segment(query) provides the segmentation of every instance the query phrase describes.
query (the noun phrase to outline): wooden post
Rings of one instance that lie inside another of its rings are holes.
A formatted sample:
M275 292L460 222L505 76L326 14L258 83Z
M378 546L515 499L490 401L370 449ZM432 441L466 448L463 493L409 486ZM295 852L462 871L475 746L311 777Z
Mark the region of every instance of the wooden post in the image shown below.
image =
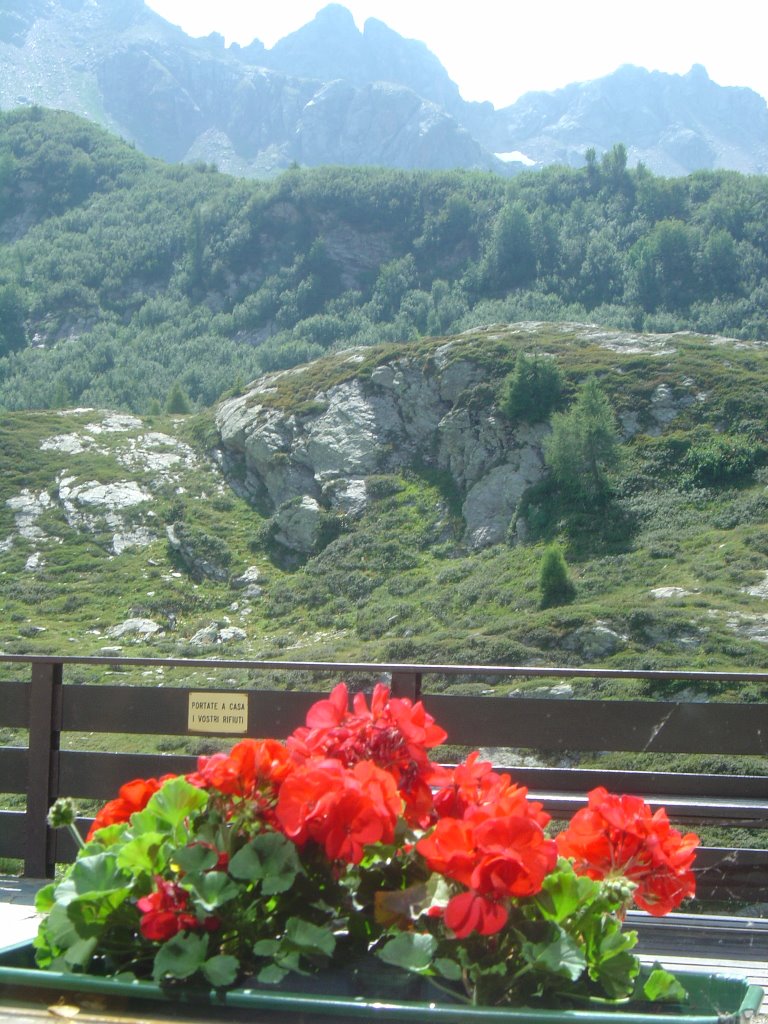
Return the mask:
M29 756L26 822L26 841L24 875L32 877L53 878L55 869L52 836L47 824L47 816L50 805L58 795L58 759L60 736L62 663L33 663L31 678L29 724Z
M414 671L393 671L391 677L391 694L396 697L403 698L408 698L414 701L418 701L421 696L422 673Z

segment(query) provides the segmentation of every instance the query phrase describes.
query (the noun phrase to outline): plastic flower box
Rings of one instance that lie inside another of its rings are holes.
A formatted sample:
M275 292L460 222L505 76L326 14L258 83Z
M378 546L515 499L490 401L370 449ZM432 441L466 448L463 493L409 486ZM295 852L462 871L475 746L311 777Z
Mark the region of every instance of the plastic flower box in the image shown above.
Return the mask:
M355 989L355 985L324 985L325 991L316 991L321 986L317 978L303 992L285 988L241 988L218 992L191 987L172 989L146 981L131 982L91 975L79 975L36 969L31 941L0 950L0 1006L5 986L52 990L57 993L95 993L123 998L209 1005L217 1018L225 1022L227 1009L245 1009L257 1014L301 1014L302 1021L344 1020L381 1023L394 1022L496 1022L502 1024L558 1024L565 1022L588 1024L744 1024L759 1010L764 990L741 979L714 974L677 971L677 976L689 993L688 1005L664 1007L638 1004L625 1008L571 1010L530 1007L485 1008L450 1002L442 993L432 992L416 978L408 994L415 993L415 998L389 997L385 987L377 995L329 994L328 987Z

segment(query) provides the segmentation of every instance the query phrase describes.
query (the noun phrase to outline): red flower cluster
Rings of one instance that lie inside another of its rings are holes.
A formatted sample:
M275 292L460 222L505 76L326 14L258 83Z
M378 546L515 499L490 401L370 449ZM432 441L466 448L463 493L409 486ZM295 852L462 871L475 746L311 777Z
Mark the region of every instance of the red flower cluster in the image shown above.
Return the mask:
M219 920L214 917L209 917L200 922L194 913L190 913L188 907L189 895L183 888L174 883L165 881L160 875L155 880L156 890L149 895L137 901L137 906L142 914L139 927L143 937L152 941L165 941L181 931L196 929L212 931L219 927Z
M589 793L589 805L574 816L569 827L554 840L543 833L550 815L507 775L496 772L475 752L453 770L440 768L429 760L428 750L446 740L446 734L419 703L392 697L382 684L376 685L369 706L363 694L356 694L350 711L346 684L338 684L328 698L313 704L303 725L286 741L243 739L229 752L202 758L187 781L208 791L230 822L237 811L237 832L243 836L264 828L278 830L301 848L314 843L332 863L360 864L367 846L394 843L402 822L425 832L414 845L405 842L401 852L419 854L428 869L454 882L454 894L443 908L431 906L429 915L442 914L445 925L456 937L495 934L508 922L510 901L535 895L557 863L558 853L575 861L576 870L595 879L626 879L636 884L635 902L651 914L663 915L695 892L691 865L699 838L691 834L683 836L671 827L663 809L654 814L639 797L615 796L600 788ZM143 937L161 942L183 930L216 928L216 918L199 919L189 908L189 894L180 884L157 877L154 892L138 901ZM102 826L126 820L143 808L165 779L128 782L98 814L88 838ZM214 870L227 871L228 853L220 852Z
M247 739L237 743L228 754L217 753L209 757L199 757L197 771L186 776L189 782L203 789L216 791L226 797L235 797L248 802L255 813L271 825L275 825L274 810L280 785L295 767L284 744L272 739L260 740Z
M589 805L575 814L567 828L556 837L559 854L574 859L577 871L595 879L626 879L637 884L633 899L640 908L656 916L662 916L678 906L684 898L695 895L695 880L691 867L699 840L693 832L683 835L671 826L664 808L653 813L641 798L628 795L617 796L600 787L589 792Z
M136 779L129 782L120 787L118 797L104 805L97 814L87 834L86 841L90 841L97 830L113 824L127 822L133 813L143 810L152 796L171 775L167 775L159 779Z
M288 746L295 760L300 763L319 756L334 758L347 767L363 761L371 761L394 778L405 803L406 817L409 823L424 826L432 820L433 804L430 786L436 767L428 758L427 750L444 742L448 735L425 710L421 701L414 704L406 698L391 698L385 684L378 683L374 689L369 710L364 694L359 693L354 695L352 712L348 711L348 692L345 683L336 686L327 700L322 700L313 705L306 718L306 726L296 730L288 740Z
M300 846L310 839L322 845L329 859L360 863L365 845L393 842L396 823L402 811L403 804L394 777L370 761L360 761L348 768L332 758L310 759L297 768L282 786L277 807L277 818L282 831Z
M460 939L475 931L488 936L498 931L507 923L509 898L533 895L540 890L545 876L554 869L557 859L557 847L542 831L549 819L540 804L527 801L527 790L512 783L508 775L493 772L489 763L479 761L477 751L453 771L435 797L436 807L443 814L431 834L419 840L416 847L430 868L466 886L468 891L454 896L445 907L444 922Z

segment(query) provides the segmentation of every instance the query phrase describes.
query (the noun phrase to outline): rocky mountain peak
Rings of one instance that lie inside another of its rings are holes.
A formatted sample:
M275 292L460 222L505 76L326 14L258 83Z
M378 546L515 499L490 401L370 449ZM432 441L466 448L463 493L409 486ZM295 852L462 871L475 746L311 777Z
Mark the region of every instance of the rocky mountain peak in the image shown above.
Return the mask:
M625 65L612 75L548 93L530 93L503 110L461 99L459 88L424 42L403 38L380 20L370 18L361 32L346 6L330 3L310 22L268 49L257 39L247 47L226 47L220 34L194 40L150 10L142 0L6 0L0 15L0 109L32 104L62 108L98 121L152 155L174 161L204 160L237 175L267 176L292 164L367 164L413 169L471 168L510 173L554 162L580 166L589 147L602 154L621 141L627 148L630 166L640 161L657 174L678 175L702 168L761 173L768 169L768 108L763 98L746 88L720 88L698 64L682 77ZM344 82L343 102L316 104L316 95L338 80Z

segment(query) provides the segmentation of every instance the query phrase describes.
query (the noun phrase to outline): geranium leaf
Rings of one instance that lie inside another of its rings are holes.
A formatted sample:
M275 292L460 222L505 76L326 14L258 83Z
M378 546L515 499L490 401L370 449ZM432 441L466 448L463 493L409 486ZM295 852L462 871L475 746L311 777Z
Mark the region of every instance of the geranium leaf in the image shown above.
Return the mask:
M81 858L74 863L69 878L77 895L94 894L99 896L111 890L122 888L128 879L127 874L118 867L116 856L112 853L100 853Z
M240 890L236 883L231 880L225 872L215 871L210 871L201 875L188 877L185 881L191 884L192 890L197 902L205 911L213 911L238 895Z
M118 866L134 875L143 874L151 875L161 872L165 867L169 858L160 854L167 837L158 832L148 832L127 841L115 854Z
M103 852L117 843L122 837L126 830L127 826L127 822L121 822L110 825L106 825L102 828L97 830L93 839L88 842L87 850L91 853Z
M318 926L299 918L293 917L286 922L285 939L302 952L313 954L319 953L329 956L333 953L336 943L334 935L330 928Z
M624 998L630 995L634 987L634 980L639 972L639 961L629 951L637 942L637 932L622 932L620 922L608 917L603 923L604 932L592 944L592 962L589 968L589 977L600 984L611 999Z
M94 929L99 932L115 910L128 899L132 891L128 886L120 889L114 889L101 894L90 893L72 900L68 905L67 911L79 935L83 937L94 933Z
M228 955L217 955L204 962L202 969L205 976L213 988L222 988L233 984L237 976L239 966L238 961L235 957Z
M650 1001L660 1001L680 1003L685 1002L688 998L688 993L673 974L665 970L658 968L652 970L643 987L643 995Z
M634 986L634 980L639 971L639 964L636 957L627 951L623 951L602 962L590 971L590 977L601 984L609 997L615 999L625 998L632 993Z
M261 969L257 976L257 980L259 983L272 985L280 983L286 976L289 972L275 964L270 964Z
M581 911L593 901L600 892L600 884L584 876L577 876L569 862L561 861L558 870L544 878L541 891L534 898L544 918L560 924L577 911Z
M67 948L64 954L64 960L69 968L86 968L92 957L98 941L98 936L94 936L87 938L79 939Z
M174 850L170 858L171 862L179 866L186 874L194 874L206 871L214 867L218 861L218 851L210 846L200 842L196 842Z
M55 896L56 888L56 884L52 882L38 890L35 899L35 908L38 913L48 913L53 907L56 901Z
M58 902L52 909L45 921L43 927L51 944L59 949L65 949L77 941L79 937L74 924L68 913L68 907Z
M154 826L158 831L174 833L186 818L198 812L208 802L208 793L194 786L181 776L167 781L150 799L145 809L134 816L132 823L132 830L135 834L152 830L148 826L154 821ZM140 824L140 830L136 828L137 820Z
M155 957L153 971L153 976L156 981L160 981L166 977L182 979L189 977L201 968L206 959L207 943L207 937L190 932L185 933L180 932L164 943L158 951Z
M265 939L255 942L252 948L254 955L259 956L274 956L279 949L280 942L275 939Z
M575 981L580 977L587 965L585 954L575 941L558 927L556 936L549 941L540 943L524 942L521 948L522 956L534 969Z
M229 864L229 872L235 878L247 881L261 882L264 895L272 895L289 890L302 869L295 846L291 841L278 833L265 832L257 835L234 855Z
M457 981L461 979L462 975L461 967L453 960L441 957L434 960L434 966L437 973L448 980Z
M376 955L385 962L408 970L420 972L425 970L431 966L434 953L437 947L437 941L433 936L427 933L404 932L397 935L379 950Z

